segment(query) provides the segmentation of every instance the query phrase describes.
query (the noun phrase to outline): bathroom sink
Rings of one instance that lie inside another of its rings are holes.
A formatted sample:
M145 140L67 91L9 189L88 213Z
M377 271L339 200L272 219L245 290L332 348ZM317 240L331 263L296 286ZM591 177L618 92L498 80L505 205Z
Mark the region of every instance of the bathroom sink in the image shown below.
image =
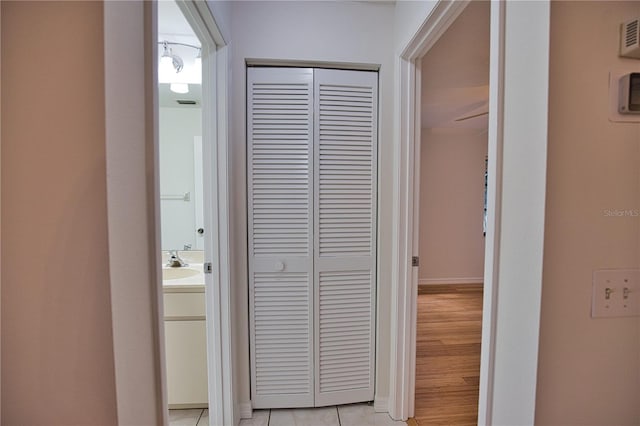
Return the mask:
M198 270L189 268L164 268L162 274L164 280L172 280L186 278L194 276L200 273Z

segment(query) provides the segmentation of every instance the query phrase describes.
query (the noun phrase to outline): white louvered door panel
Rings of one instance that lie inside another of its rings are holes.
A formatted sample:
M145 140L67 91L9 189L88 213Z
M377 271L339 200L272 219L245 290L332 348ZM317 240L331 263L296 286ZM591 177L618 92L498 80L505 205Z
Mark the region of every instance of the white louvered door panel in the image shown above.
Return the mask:
M253 408L304 407L314 405L313 356L314 347L313 334L313 156L312 141L313 69L248 68L247 92L248 222L252 402Z
M315 285L314 300L315 310L315 406L323 406L373 400L374 391L375 303L377 140L377 104L378 74L374 72L316 69L314 80L314 175L315 219L314 265Z

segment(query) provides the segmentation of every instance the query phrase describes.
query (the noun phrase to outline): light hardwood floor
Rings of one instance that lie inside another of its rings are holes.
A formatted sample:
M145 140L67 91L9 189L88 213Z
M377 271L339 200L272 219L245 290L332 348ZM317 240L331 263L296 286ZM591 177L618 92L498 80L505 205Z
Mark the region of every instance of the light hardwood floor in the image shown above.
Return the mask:
M416 366L416 401L415 419L419 426L444 425L476 425L478 396L482 309L482 285L466 285L436 286L421 286L418 299L417 353Z

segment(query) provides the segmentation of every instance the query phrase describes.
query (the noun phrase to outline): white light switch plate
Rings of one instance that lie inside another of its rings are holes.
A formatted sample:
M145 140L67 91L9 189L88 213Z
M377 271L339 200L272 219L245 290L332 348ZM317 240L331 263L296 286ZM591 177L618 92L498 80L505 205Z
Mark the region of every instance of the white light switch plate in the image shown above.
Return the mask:
M594 271L593 276L592 311L591 318L612 317L623 317L640 316L640 269L605 269Z

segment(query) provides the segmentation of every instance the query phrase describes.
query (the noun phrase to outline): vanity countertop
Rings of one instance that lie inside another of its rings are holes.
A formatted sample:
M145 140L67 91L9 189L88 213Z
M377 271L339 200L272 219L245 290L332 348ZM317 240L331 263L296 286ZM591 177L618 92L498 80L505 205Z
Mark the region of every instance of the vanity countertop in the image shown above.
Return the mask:
M196 263L177 268L163 267L162 271L163 275L163 288L164 292L204 292L204 280L203 263L194 264Z

